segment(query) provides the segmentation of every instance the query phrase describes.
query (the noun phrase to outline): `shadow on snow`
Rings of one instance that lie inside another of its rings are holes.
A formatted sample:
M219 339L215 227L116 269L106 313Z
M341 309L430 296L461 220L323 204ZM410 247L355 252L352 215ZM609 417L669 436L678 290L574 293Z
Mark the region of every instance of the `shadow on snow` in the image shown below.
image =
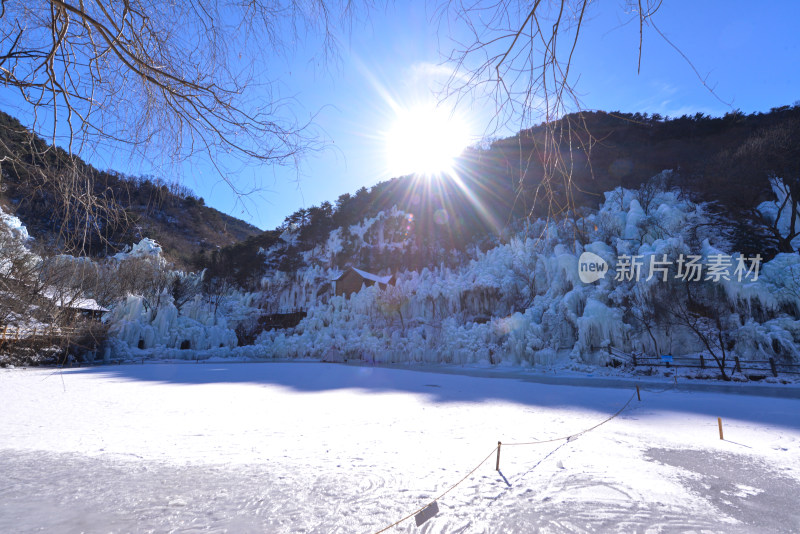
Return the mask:
M707 415L712 418L747 420L800 429L800 388L757 386L737 384L693 383L678 384L677 390L667 382L638 381L634 378L599 378L580 376L553 376L529 374L524 372L439 366L379 366L301 362L238 363L219 362L203 364L169 363L91 367L65 370L66 375L77 374L117 379L188 385L231 383L284 387L297 392L313 393L349 389L378 394L401 393L420 395L435 403L463 403L506 402L546 408L578 408L603 414L613 414L628 401L639 382L643 403L634 399L624 417L638 417L655 412L671 412Z

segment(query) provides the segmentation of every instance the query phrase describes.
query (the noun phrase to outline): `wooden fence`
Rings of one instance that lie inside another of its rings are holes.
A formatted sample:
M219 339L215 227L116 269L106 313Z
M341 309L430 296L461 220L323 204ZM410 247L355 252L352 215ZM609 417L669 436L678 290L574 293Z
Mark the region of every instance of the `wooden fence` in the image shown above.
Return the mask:
M4 348L12 346L18 346L39 347L53 345L61 346L75 342L87 336L92 336L90 329L78 327L58 327L54 326L32 327L18 327L5 325L0 328L0 348Z
M699 358L691 357L673 357L666 359L659 357L631 354L625 353L609 346L609 355L620 364L630 364L636 367L659 367L676 368L719 369L717 362L714 358L701 354ZM736 356L732 358L726 358L724 367L731 373L738 372L749 377L765 377L768 373L775 377L782 374L800 375L800 364L791 364L777 361L773 358L762 360L744 360Z

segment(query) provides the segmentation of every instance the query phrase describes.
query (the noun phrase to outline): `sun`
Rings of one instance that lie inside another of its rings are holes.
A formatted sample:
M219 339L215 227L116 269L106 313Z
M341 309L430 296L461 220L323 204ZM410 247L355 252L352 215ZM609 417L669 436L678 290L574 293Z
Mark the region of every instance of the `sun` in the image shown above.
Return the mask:
M469 144L470 140L468 125L461 117L445 109L430 105L400 110L392 127L386 134L389 173L393 176L398 176L416 173L428 175L453 174L455 160Z

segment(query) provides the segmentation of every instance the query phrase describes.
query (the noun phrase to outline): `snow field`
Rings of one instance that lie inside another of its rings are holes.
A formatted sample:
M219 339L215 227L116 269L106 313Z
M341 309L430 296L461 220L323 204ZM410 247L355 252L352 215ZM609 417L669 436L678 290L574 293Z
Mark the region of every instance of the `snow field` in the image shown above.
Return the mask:
M520 380L312 363L133 365L67 370L0 370L0 451L0 531L100 531L375 532L422 506L463 477L501 441L507 443L546 439L577 433L609 417L630 399L633 389L593 388L536 384ZM711 393L643 390L641 403L635 399L620 416L572 441L501 448L501 475L494 470L494 457L439 502L440 514L418 529L411 518L393 532L587 532L630 531L791 532L800 529L800 513L789 503L800 489L800 400ZM716 417L724 419L726 442L718 439Z

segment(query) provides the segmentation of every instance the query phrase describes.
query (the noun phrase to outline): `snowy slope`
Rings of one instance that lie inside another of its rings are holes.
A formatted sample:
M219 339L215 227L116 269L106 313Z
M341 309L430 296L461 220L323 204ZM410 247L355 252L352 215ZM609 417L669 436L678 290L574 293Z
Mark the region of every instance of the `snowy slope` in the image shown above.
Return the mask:
M398 270L396 287L384 291L370 287L349 298L305 299L309 315L294 331L265 333L259 340L267 357L318 357L329 361L422 362L572 367L607 363L608 348L654 356L664 354L704 356L711 360L703 339L664 310L654 315L669 300L680 311L691 310L693 298L686 297L686 284L704 297L710 316L701 318L700 332L716 339L715 326L722 331L726 359L800 361L800 255L781 254L750 272L737 272L738 265L752 265L752 260L731 249L727 238L712 225L707 206L686 200L676 191L660 191L643 208L638 192L619 188L608 193L598 212L556 224L540 221L516 237L485 252L476 251L472 260L458 267L441 266L419 271ZM611 273L593 285L579 280L578 261L583 252L591 252L607 262ZM677 260L694 255L706 269L700 283L675 281ZM643 266L639 280L614 279L624 256L636 256ZM320 276L304 277L302 268L288 294L310 296ZM667 281L647 276L650 262L666 261L671 265ZM717 270L717 278L706 279L711 264L725 256L730 264Z
M255 294L228 289L214 295L202 294L178 307L167 289L149 300L140 295L122 295L108 318L110 338L105 359L239 359L305 358L338 361L435 363L582 371L609 363L611 349L631 354L688 356L712 362L723 355L729 369L735 358L800 364L800 255L784 253L758 265L757 273L736 270L753 259L731 249L729 236L716 227L708 205L694 203L675 190L657 190L652 196L620 188L608 192L598 210L559 221L532 221L504 237L494 248L443 252L443 258L459 254L461 259L410 271L398 263L394 272L375 273L383 279L395 275L396 285L385 290L372 286L348 298L332 296L332 283L342 272L341 258L346 245L358 258L365 251L413 251L416 241L408 234L413 214L395 208L345 228L334 229L323 244L303 252L299 268L292 272L269 270ZM714 262L727 257L728 265L717 270L717 280L679 281L679 259L694 256L708 270ZM296 328L259 333L258 320L271 313L302 309L308 315ZM579 277L579 257L588 252L609 265L608 275L594 283L584 283ZM298 229L289 227L279 243L263 251L264 261L273 266L298 238ZM148 238L116 257L120 261L139 256L163 262L158 244ZM617 278L625 258L636 257L642 266L640 279ZM648 275L647 266L668 261L667 281ZM762 216L780 218L779 200L760 205ZM785 230L788 222L776 219L776 225ZM665 174L654 178L656 184L666 182ZM676 310L692 317L677 320ZM7 216L5 223L20 226Z

